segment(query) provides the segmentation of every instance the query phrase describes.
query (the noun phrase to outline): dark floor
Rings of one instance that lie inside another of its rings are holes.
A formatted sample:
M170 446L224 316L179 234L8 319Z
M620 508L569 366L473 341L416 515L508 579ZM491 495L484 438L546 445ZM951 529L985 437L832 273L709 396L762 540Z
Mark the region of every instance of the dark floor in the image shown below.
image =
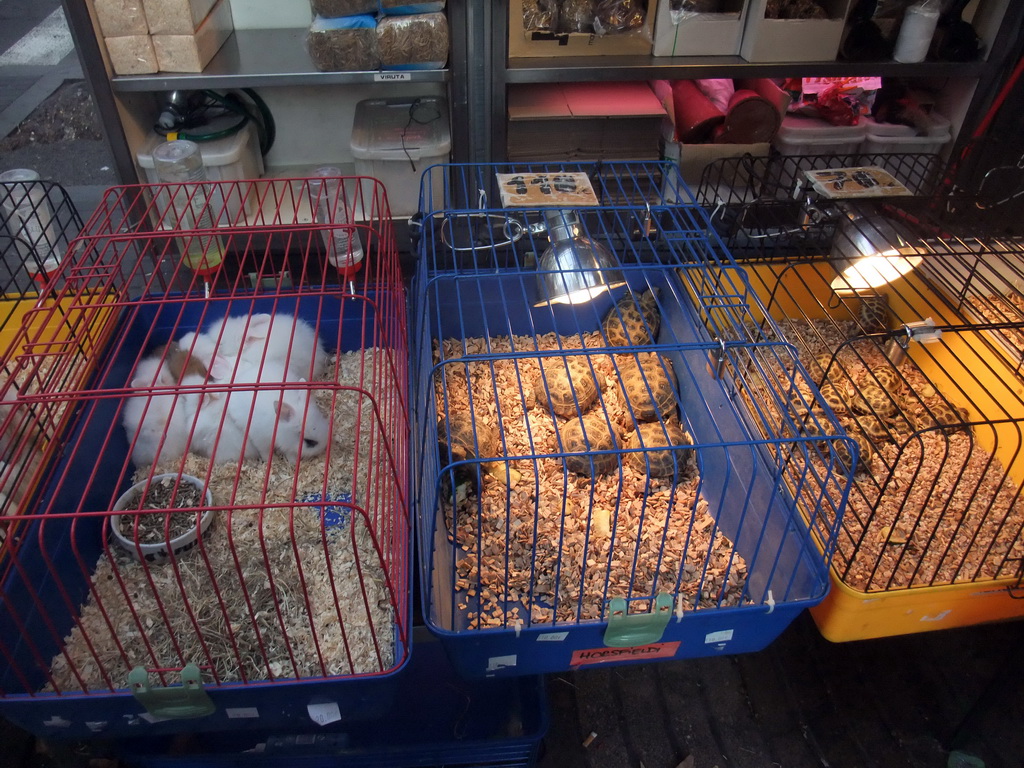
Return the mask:
M832 644L822 638L808 615L802 616L767 649L756 654L628 667L613 667L550 676L547 685L552 706L552 721L543 768L558 766L676 768L691 754L694 768L819 768L888 768L892 766L946 766L950 750L958 747L984 760L987 768L1018 768L1024 764L1024 625L1019 622L844 644ZM587 748L581 746L592 732L597 735Z

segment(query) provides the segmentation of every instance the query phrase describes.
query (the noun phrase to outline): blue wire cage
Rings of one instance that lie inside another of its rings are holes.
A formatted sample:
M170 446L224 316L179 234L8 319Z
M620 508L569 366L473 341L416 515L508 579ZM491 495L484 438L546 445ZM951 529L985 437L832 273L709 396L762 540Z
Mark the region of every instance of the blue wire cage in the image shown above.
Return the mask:
M550 166L450 165L428 169L422 186L419 264L413 287L413 471L423 609L427 624L446 643L455 666L466 676L532 674L586 665L752 651L765 647L804 609L825 597L828 565L859 449L844 433L788 344L782 339L671 165L606 163ZM571 209L576 242L599 243L612 255L611 262L582 267L603 277L608 289L586 303L554 304L551 287L576 278L561 266L545 269L552 209ZM533 197L525 206L507 207L509 184ZM432 200L430 174L444 174L446 199ZM573 196L588 185L593 193L589 206ZM635 329L623 340L618 326Z

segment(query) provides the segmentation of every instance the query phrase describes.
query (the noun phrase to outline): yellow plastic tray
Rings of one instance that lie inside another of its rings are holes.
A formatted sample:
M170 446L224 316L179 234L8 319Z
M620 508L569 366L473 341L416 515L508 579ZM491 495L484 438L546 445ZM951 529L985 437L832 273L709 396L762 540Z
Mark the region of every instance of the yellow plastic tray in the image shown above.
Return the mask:
M936 586L917 589L868 593L856 590L846 585L832 571L830 592L821 603L809 610L822 636L833 642L840 642L912 634L1019 618L1024 614L1024 590L1017 590L1015 599L1009 590L1017 584L1015 579Z

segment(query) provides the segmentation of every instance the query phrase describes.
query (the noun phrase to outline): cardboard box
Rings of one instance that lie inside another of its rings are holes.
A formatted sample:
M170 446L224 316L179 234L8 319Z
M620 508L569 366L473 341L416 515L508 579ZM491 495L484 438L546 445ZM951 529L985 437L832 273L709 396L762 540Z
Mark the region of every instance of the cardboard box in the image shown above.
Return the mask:
M559 34L523 29L523 0L509 0L508 28L509 32L508 58L565 57L631 55L650 55L658 0L648 0L648 9L644 26L632 32L600 36L586 33L563 33Z
M590 160L657 160L660 155L659 145L660 127L665 117L664 108L646 83L642 82L585 83L513 85L508 90L508 140L507 153L509 161Z
M186 35L193 34L212 9L217 0L142 0L149 26L150 34L163 34Z
M778 62L835 61L852 0L820 0L820 4L828 13L829 19L765 19L766 0L750 0L745 22L740 54L746 60L752 62Z
M158 63L151 37L147 34L104 38L112 69L115 75L131 75L152 74L158 72Z
M744 0L729 0L722 3L724 10L716 13L700 13L684 18L677 24L673 22L670 2L659 2L656 14L653 45L653 56L738 55L743 34L745 13L749 4Z
M748 144L686 144L666 139L663 143L662 158L678 163L681 177L692 192L698 189L705 167L719 159L742 156L748 154L758 157L767 157L770 151L771 144L767 142Z
M159 71L197 73L202 71L231 34L233 25L229 0L218 0L214 7L192 35L152 35Z

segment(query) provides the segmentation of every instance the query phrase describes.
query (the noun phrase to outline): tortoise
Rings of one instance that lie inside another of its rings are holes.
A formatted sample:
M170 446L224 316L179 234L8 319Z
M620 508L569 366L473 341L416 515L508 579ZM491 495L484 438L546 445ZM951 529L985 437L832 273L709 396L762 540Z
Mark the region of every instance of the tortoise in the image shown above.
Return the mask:
M857 394L852 403L854 410L865 415L873 415L883 419L894 418L897 414L898 410L892 396L882 387L872 383L862 383L858 388Z
M626 440L625 447L629 449L648 449L644 451L631 452L625 455L625 462L639 473L647 473L653 477L673 476L677 467L680 473L684 471L692 448L681 450L664 450L667 448L693 445L693 438L675 421L642 423Z
M888 331L891 314L889 307L888 297L883 294L877 294L873 296L866 296L861 299L858 316L862 332L866 334L879 334Z
M628 355L618 356L617 365L625 394L632 412L636 419L643 421L667 420L676 416L678 403L675 390L677 382L671 361L667 358L654 352L643 352L636 355Z
M587 411L598 397L598 386L593 372L585 357L572 356L544 360L541 364L542 372L538 372L533 385L535 402L539 404L546 403L552 412L563 417L571 417Z
M858 471L868 471L870 459L873 455L873 448L871 442L858 427L857 422L850 418L840 416L839 423L848 436L855 441L858 446L860 458L858 465ZM807 436L818 437L832 437L841 436L834 423L826 417L822 411L813 410L814 419L808 418L805 423L804 432ZM853 465L853 455L850 450L849 443L843 440L815 441L816 448L823 457L828 455L830 447L844 466L849 467Z
M969 412L961 406L939 400L927 405L923 402L913 405L907 409L907 417L916 431L923 431L936 428L940 428L946 431L970 430L969 422L970 418Z
M620 298L604 317L602 326L609 344L613 346L647 345L652 343L660 328L661 319L657 304L658 289L648 289L637 299L630 290Z
M569 471L588 476L613 473L618 465L618 454L613 452L619 448L615 427L611 424L602 411L598 410L573 419L567 422L560 428L559 435L563 449L568 454L564 458L566 467ZM596 451L609 451L606 453L593 453Z
M469 411L451 412L448 418L442 416L437 425L437 435L443 458L446 452L450 463L492 458L497 456L499 449L499 433L497 427L479 414L473 419ZM482 461L479 466L481 470L504 483L516 482L518 473L510 467L506 468L499 461ZM470 482L479 492L478 484L479 476L472 464L458 466L455 470L455 482L457 486Z
M830 382L824 382L819 389L822 398L832 409L835 413L845 413L848 409L847 401L841 394L838 387Z
M870 472L870 466L874 453L874 447L872 441L861 429L859 423L851 419L840 419L840 423L849 437L855 441L859 450L858 472ZM844 443L840 449L837 443L842 458L847 464L852 463L852 458L848 453L848 446Z
M899 374L894 368L888 367L881 367L872 370L870 375L866 376L869 382L874 381L886 390L894 395L900 391L902 387L902 380Z

